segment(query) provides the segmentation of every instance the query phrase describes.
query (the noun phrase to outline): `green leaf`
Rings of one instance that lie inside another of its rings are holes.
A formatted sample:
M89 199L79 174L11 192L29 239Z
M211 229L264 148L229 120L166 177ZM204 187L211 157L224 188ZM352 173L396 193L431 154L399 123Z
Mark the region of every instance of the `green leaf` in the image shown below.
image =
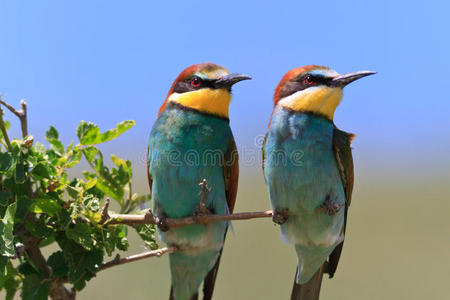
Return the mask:
M53 233L53 228L43 223L38 221L34 222L27 220L25 226L25 227L33 236L45 239Z
M50 126L49 130L46 133L46 139L49 140L59 139L59 135L57 130L54 128L56 127Z
M23 282L22 293L22 300L47 300L50 288L49 282L43 280L36 274L31 274L26 276Z
M59 135L57 130L52 126L50 126L50 128L46 133L46 137L47 141L51 144L53 149L58 152L58 154L62 155L66 152L64 152L64 147L59 139Z
M69 156L68 163L66 167L69 168L71 168L78 164L81 160L82 154L81 150L78 148L74 148L76 149L73 149L72 155Z
M122 166L126 171L128 167L126 161L120 158L113 154L112 153L111 158L114 164L118 167Z
M18 223L23 222L24 219L26 214L28 213L30 205L32 204L32 200L26 196L24 195L20 195L15 197L16 199L17 207L15 215L15 222Z
M1 191L0 192L0 206L6 206L8 205L10 200L12 196L12 194L10 192L3 190Z
M51 173L53 173L53 166L46 164L39 163L41 164L37 164L32 171L33 174L38 176L42 178L50 179L51 177Z
M5 289L6 291L5 300L13 300L16 292L20 285L21 280L21 276L19 274L17 270L7 258L6 264L4 268L4 272L0 274L0 290ZM4 257L0 259L3 260Z
M103 250L99 248L95 248L91 251L88 251L71 240L66 238L64 234L58 234L57 239L58 243L63 252L64 256L69 268L68 277L70 284L71 282L76 290L80 290L84 288L87 281L94 277L102 263L103 259Z
M9 121L5 120L4 119L5 128L7 132L9 130L11 125Z
M91 236L91 232L92 230L89 224L81 222L79 222L75 224L73 228L70 228L70 227L66 229L66 233L68 238L71 239L80 245L87 250L92 250L94 245L93 240Z
M49 236L40 242L40 247L44 247L49 245L55 242L55 238L54 234L53 234Z
M56 200L50 197L46 196L39 196L41 197L37 199L30 205L29 210L35 213L45 213L50 216L53 216L61 211L61 207Z
M86 158L89 162L93 162L95 156L99 151L96 147L92 146L87 146L89 147L85 147L83 150L84 153Z
M137 224L134 226L136 231L141 238L144 242L146 246L150 248L151 250L155 250L159 248L156 242L155 237L156 230L154 225L144 224Z
M119 226L118 225L116 229L117 239L116 246L119 250L123 251L127 251L129 246L129 245L127 237L127 226L123 225Z
M14 203L9 205L5 213L5 214L0 223L0 255L7 256L11 256L15 255L13 230L14 224L14 218L16 210L16 203Z
M44 145L38 142L36 142L34 148L34 149L38 154L43 155L45 154L46 150L46 149Z
M5 120L4 121L6 131L8 131L10 127L10 122ZM3 134L1 130L0 133L0 139L3 139Z
M0 174L8 172L14 166L14 162L12 154L8 152L0 152Z
M98 178L90 178L87 180L89 181L84 184L84 189L87 190L88 190L92 188L96 185L98 180L96 179Z
M82 145L93 145L103 143L111 140L116 138L131 128L135 125L135 121L129 120L117 124L116 128L111 129L101 134L98 126L92 123L88 123L82 120L77 128L77 135Z
M24 166L23 162L19 162L16 166L15 171L15 181L17 184L21 184L25 182L26 178L25 170L25 166Z
M124 225L116 225L112 226L105 226L103 229L103 245L108 255L111 256L116 247L120 250L124 251L128 250L129 245L127 237L127 227Z
M0 278L6 275L7 273L7 264L9 260L10 259L6 256L0 256ZM0 290L1 288L1 283L0 285Z
M49 257L47 262L48 264L52 269L52 273L54 276L62 278L67 277L69 269L69 267L65 259L64 255L62 251L58 251L56 252L55 252Z

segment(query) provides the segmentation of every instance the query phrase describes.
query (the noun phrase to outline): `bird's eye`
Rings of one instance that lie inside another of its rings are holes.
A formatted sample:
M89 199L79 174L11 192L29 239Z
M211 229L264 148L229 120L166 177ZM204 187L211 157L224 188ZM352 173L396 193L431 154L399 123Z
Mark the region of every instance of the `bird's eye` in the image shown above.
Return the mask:
M304 81L306 85L312 85L314 82L313 78L311 78L313 77L309 75L305 77Z
M198 87L200 84L200 79L197 77L193 77L191 81L191 85L194 87Z

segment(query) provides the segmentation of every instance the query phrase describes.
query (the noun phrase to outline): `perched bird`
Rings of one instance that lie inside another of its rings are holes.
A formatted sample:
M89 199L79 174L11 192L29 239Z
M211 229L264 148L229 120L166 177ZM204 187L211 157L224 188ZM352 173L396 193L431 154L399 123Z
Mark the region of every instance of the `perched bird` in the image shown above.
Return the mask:
M296 275L291 299L318 299L323 272L329 273L330 278L334 275L342 249L346 224L347 210L350 203L353 184L353 162L350 144L354 136L336 128L333 121L334 112L342 99L344 87L355 80L376 73L369 71L363 71L341 75L326 67L311 65L294 69L285 74L275 90L273 111L263 148L263 169L266 182L268 186L271 204L274 211L273 220L280 225L283 241L294 245L298 259Z
M201 195L199 183L206 179L208 187L205 197L207 210L215 214L225 214L233 211L238 185L238 157L235 143L229 123L229 106L231 99L231 87L237 82L252 78L246 75L232 74L221 66L211 63L203 63L188 67L177 78L173 84L164 103L159 110L159 114L150 134L148 153L148 173L149 183L152 194L152 211L160 220L158 225L160 238L170 246L177 247L177 252L169 254L172 285L170 298L175 300L198 299L198 289L204 279L204 299L211 299L228 224L224 222L211 223L207 225L200 224L175 228L167 228L164 218L180 218L192 216L200 203Z

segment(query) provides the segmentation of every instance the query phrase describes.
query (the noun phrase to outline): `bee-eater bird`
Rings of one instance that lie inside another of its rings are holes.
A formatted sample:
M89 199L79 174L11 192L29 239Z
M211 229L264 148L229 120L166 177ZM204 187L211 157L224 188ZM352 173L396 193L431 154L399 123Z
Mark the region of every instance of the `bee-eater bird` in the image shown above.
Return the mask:
M199 183L206 178L209 189L206 195L206 206L211 213L218 214L232 213L234 207L238 184L238 157L235 143L229 123L229 106L231 99L231 87L237 82L252 78L241 74L231 74L227 69L212 63L203 63L188 67L177 77L160 109L159 114L150 134L148 153L148 176L152 197L152 211L161 221L158 227L159 236L167 245L177 247L177 252L169 254L172 287L169 299L181 300L198 299L199 286L204 279L204 299L211 299L228 224L224 222L211 223L207 225L201 224L168 229L164 222L165 218L180 218L192 216L201 199Z
M323 272L329 273L330 278L334 275L342 249L346 224L347 210L350 203L353 185L353 162L350 144L354 136L336 128L333 121L334 111L342 99L344 86L358 79L376 73L369 71L363 71L341 75L326 67L311 65L294 69L285 74L275 90L273 111L263 148L263 169L266 182L268 186L271 204L274 211L273 220L280 225L283 240L295 247L298 259L296 275L291 299L318 299Z

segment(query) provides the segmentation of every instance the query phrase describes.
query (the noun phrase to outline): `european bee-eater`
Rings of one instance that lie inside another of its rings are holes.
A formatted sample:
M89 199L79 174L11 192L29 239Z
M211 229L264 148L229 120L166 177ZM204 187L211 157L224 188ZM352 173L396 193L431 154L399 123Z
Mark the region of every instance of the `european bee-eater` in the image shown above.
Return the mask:
M274 99L274 106L268 131L263 148L263 167L265 179L268 186L271 204L274 211L273 220L280 225L283 239L294 246L298 257L297 270L291 299L318 299L323 272L329 273L330 278L334 275L342 249L346 224L347 210L350 203L353 184L353 162L350 144L354 134L347 133L336 128L333 121L334 112L342 99L344 87L355 80L376 73L369 71L363 71L341 75L326 67L311 65L294 69L285 74L275 90Z
M160 238L170 246L175 246L178 250L169 256L172 283L170 299L180 300L197 299L200 284L204 280L204 299L211 299L228 224L224 221L205 225L195 225L176 228L164 228L164 218L180 218L192 216L201 199L199 183L205 178L209 188L206 194L206 206L212 214L227 214L233 211L238 185L238 160L236 146L229 123L229 106L231 99L231 86L242 80L250 79L248 75L232 74L224 68L212 63L203 63L188 67L177 78L173 84L164 103L159 110L159 114L150 134L148 153L148 175L152 196L152 210L157 217L162 220L158 230Z

